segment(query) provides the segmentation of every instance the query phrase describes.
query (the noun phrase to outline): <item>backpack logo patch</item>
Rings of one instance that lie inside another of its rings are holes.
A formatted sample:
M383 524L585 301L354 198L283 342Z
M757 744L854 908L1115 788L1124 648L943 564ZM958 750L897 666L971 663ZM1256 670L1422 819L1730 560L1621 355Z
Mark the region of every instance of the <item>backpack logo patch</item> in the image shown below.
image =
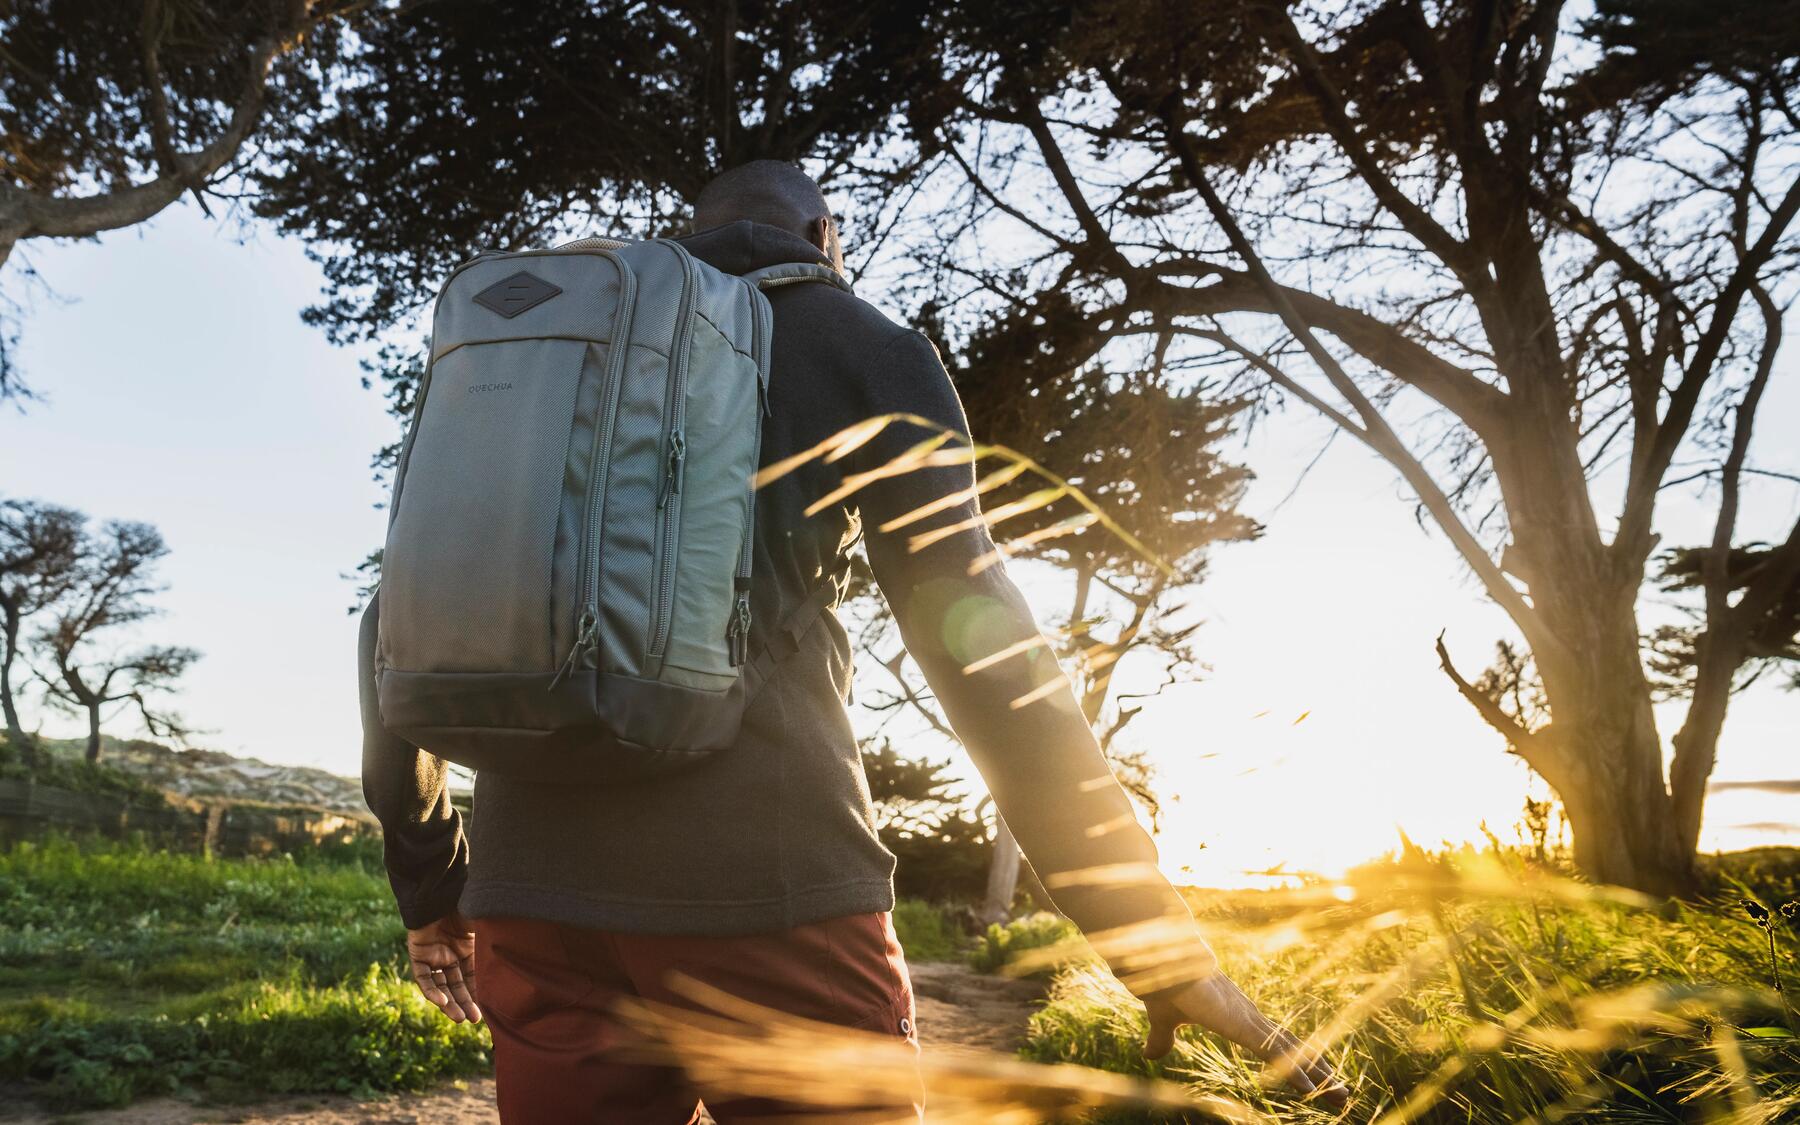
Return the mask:
M472 298L476 303L507 318L512 318L560 294L562 290L557 286L524 271L520 271L481 291Z

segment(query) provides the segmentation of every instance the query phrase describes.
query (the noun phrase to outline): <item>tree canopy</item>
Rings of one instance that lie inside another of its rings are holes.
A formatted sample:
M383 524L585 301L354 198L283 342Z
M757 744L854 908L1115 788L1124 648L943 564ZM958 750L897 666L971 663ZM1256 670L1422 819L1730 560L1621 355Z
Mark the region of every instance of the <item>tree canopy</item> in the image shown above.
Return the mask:
M1538 728L1442 661L1453 684L1566 801L1582 866L1600 878L1655 890L1687 886L1703 797L1734 672L1800 566L1800 528L1740 529L1741 494L1756 471L1752 433L1795 289L1793 220L1800 209L1800 20L1779 18L1767 3L1609 0L1582 14L1557 3L1380 0L1351 4L1080 4L1019 0L947 10L943 81L909 98L915 136L957 223L929 230L909 246L919 276L968 337L1017 357L1003 381L1041 364L1071 372L1138 341L1153 341L1171 385L1230 368L1263 405L1302 403L1389 461L1527 643L1550 717ZM1652 525L1666 489L1702 486L1715 505L1715 536L1704 548L1692 707L1665 776L1636 609L1658 541ZM1747 536L1770 545L1753 576L1730 564Z

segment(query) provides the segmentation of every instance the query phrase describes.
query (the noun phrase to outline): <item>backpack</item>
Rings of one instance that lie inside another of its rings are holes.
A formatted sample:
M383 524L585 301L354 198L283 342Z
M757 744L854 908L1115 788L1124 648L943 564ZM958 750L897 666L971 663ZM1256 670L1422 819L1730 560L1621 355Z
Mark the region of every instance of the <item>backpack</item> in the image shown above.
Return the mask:
M397 466L382 565L376 673L381 721L389 731L440 757L474 768L546 780L600 782L643 776L700 760L733 744L748 698L837 595L837 574L827 574L754 658L749 649L755 474L767 401L772 312L762 289L793 283L849 284L823 265L782 264L734 277L700 262L674 241L586 239L552 249L484 253L453 271L436 298L429 359Z

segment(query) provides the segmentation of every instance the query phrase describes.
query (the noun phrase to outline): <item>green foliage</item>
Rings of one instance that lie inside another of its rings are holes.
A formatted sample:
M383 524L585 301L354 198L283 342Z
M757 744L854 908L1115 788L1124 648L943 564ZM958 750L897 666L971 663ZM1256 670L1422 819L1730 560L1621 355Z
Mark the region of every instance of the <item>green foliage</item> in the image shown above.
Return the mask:
M310 860L212 860L109 843L55 841L0 852L0 1030L0 1081L27 1081L34 1095L62 1109L114 1105L145 1094L184 1090L219 1098L304 1091L365 1093L422 1088L440 1077L474 1072L486 1066L486 1031L446 1021L421 1001L401 972L402 929L377 866Z
M908 961L956 961L967 942L956 921L945 908L917 899L900 899L893 910L894 925Z
M983 897L993 846L987 825L966 809L955 778L947 776L948 761L903 756L886 740L865 742L860 749L882 843L896 856L895 884L898 895L935 902L974 902Z
M141 1095L196 1089L217 1098L286 1093L331 1091L365 1095L388 1090L422 1090L444 1075L476 1071L487 1064L486 1036L477 1029L451 1023L418 1001L414 987L390 965L368 964L361 974L339 984L313 985L298 979L260 982L211 990L164 1004L152 1012L106 1011L87 1001L60 1001L41 996L0 1008L0 1076L39 1084L36 1093L52 1106L66 1108L118 1105Z
M1349 1121L1374 1121L1412 1099L1420 1122L1582 1119L1604 1121L1788 1121L1800 1112L1800 1017L1775 990L1769 959L1771 939L1782 964L1793 967L1800 948L1791 930L1771 936L1742 906L1700 909L1635 900L1528 872L1511 857L1466 853L1368 868L1342 886L1209 897L1227 902L1204 924L1226 970L1259 1005L1304 1037L1337 1019L1327 1034L1330 1057L1357 1097ZM1102 970L1091 964L1068 967L1055 978L1046 1006L1033 1015L1024 1057L1182 1081L1198 1091L1233 1097L1281 1122L1323 1121L1320 1113L1262 1087L1256 1063L1191 1028L1165 1062L1148 1064L1137 1050L1145 1031L1142 1007ZM1151 1120L1116 1112L1105 1121Z
M1077 944L1081 934L1072 923L1059 915L1046 912L1040 912L1009 921L1004 925L990 924L978 945L969 957L969 964L978 971L992 973L1002 971L1024 951L1069 944L1070 960L1082 960L1084 956ZM1024 974L1032 977L1049 976L1056 970L1052 965Z

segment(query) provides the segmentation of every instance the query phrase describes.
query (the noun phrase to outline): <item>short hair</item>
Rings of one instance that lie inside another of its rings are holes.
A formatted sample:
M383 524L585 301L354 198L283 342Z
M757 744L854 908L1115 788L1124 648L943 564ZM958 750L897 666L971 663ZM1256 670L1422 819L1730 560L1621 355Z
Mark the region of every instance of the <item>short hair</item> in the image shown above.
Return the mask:
M693 226L696 231L744 220L768 224L805 237L812 222L831 213L818 183L792 162L761 158L729 169L706 184L696 199Z

